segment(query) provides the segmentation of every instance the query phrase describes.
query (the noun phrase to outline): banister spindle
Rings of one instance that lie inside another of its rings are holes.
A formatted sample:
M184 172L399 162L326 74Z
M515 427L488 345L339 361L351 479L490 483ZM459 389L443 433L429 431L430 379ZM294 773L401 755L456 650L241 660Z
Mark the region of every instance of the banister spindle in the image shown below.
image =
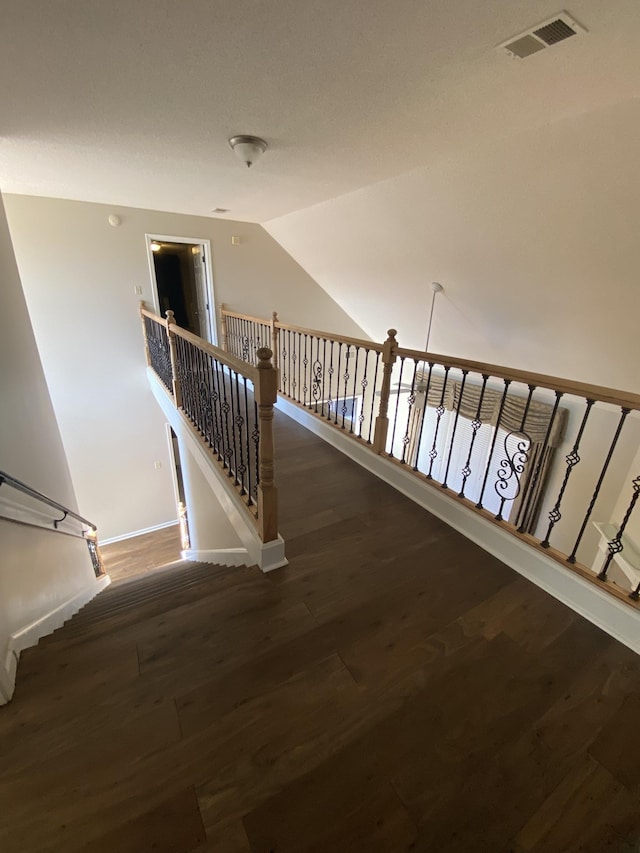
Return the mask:
M584 534L588 522L594 507L611 460L627 416L630 412L629 408L621 407L621 413L616 430L593 494L584 518L577 538L572 550L571 554L567 557L567 561L572 564L576 562L576 558L577 550Z
M258 365L257 384L255 388L255 397L258 408L259 432L260 436L259 445L258 523L260 537L264 543L277 539L277 492L274 482L273 406L277 398L277 373L271 361L272 353L270 349L261 347L258 351Z
M173 310L167 310L166 315L167 331L169 346L172 374L172 381L174 400L177 408L182 408L182 396L178 368L178 358L176 344L176 335L171 326L176 324Z
M382 358L383 366L383 374L378 414L376 418L373 445L374 452L381 455L386 447L387 436L389 424L388 413L393 367L397 358L398 343L396 339L397 329L388 329L388 337L383 346Z
M271 328L271 348L273 355L273 366L277 371L279 368L279 334L280 330L278 324L278 315L276 311L272 311Z
M609 553L605 562L598 576L600 580L606 580L609 566L615 555L623 551L624 546L621 540L626 527L640 494L640 475L632 481L633 494L625 515L616 535L612 540L608 542L608 549Z

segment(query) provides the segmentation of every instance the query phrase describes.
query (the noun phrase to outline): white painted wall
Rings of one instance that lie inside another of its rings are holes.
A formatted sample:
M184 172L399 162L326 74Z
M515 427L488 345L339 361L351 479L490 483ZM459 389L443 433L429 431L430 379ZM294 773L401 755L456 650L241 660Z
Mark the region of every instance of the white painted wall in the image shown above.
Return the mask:
M640 392L637 324L640 311L638 216L640 189L637 149L640 99L634 99L513 137L464 157L397 177L267 223L264 227L375 340L383 340L390 325L398 329L400 345L424 347L432 280L440 281L446 289L437 302L431 341L431 351L513 366Z
M242 543L226 513L184 441L180 443L180 455L188 518L191 551L210 551L228 549L238 549L242 547Z
M151 285L144 233L210 239L212 246L216 298L233 309L268 316L277 309L282 319L359 335L364 334L335 303L259 225L38 197L6 196L7 215L30 314L78 498L86 516L96 521L104 539L169 522L176 515L163 417L150 392L146 374L135 286L142 286L142 297L151 304ZM109 227L107 218L113 212L123 219L119 228ZM240 246L231 246L231 235L240 236Z
M45 380L17 269L3 206L0 198L0 311L3 327L0 341L0 468L73 510L78 509L68 465ZM49 532L0 520L0 669L4 664L9 636L42 617L95 582L94 576L85 542ZM1 487L3 500L28 501L5 485Z

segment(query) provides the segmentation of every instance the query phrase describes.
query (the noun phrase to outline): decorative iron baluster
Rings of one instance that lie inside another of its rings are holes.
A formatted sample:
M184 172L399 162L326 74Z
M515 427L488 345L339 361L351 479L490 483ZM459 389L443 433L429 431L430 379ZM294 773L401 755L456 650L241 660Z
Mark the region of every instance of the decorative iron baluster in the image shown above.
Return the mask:
M593 494L591 501L589 505L578 536L571 553L566 561L573 564L576 562L576 553L597 499L599 492L621 432L623 426L630 409L622 407L621 414L614 437Z
M416 446L415 455L415 461L413 469L416 473L419 468L419 455L425 424L427 420L429 394L434 364L433 362L429 362L429 369L426 387L424 392L425 396L425 400L423 412L421 419ZM424 378L424 369L422 374Z
M239 389L239 375L236 370L235 375L236 399L236 409L235 424L237 428L238 443L239 449L239 460L238 471L240 483L240 493L243 497L246 493L245 482L246 472L246 468L244 460L244 444L242 432L246 420L242 412L241 405L241 401Z
M292 351L291 355L292 367L291 371L292 377L292 397L294 401L298 402L297 391L296 369L298 365L298 355L296 345L296 333L294 330L293 335L293 343L291 347Z
M145 316L144 318L147 337L147 344L151 365L154 371L168 390L172 393L172 373L168 339L165 326L158 323L150 318Z
M362 439L362 432L365 419L365 403L366 391L368 384L368 363L370 351L369 348L365 348L365 359L363 376L360 382L362 390L362 402L358 419L359 425L358 437Z
M288 386L288 395L291 399L292 396L291 391L291 379L292 375L291 360L291 330L287 329L287 343L289 363L288 366L288 375L289 379Z
M356 392L356 387L358 372L358 366L360 346L355 346L355 362L353 378L353 386L352 401L353 399L351 418L350 434L354 433L355 410Z
M231 416L231 423L230 421L233 452L233 465L234 485L238 486L238 451L236 435L236 406L234 398L233 385L233 373L231 369L227 367L229 384L229 396L231 408L230 414Z
M200 431L203 437L207 441L208 427L209 393L206 383L204 372L204 353L198 347L196 351L199 389L200 399L200 408L201 416Z
M508 433L504 441L504 446L506 458L501 461L497 472L498 478L494 486L496 492L501 500L498 513L495 517L497 521L502 521L504 507L506 500L515 500L520 493L521 483L520 477L524 473L529 457L529 450L531 446L531 437L524 431L532 397L536 386L528 384L529 392L519 430ZM516 449L509 455L508 440L514 436L520 437L516 444ZM515 481L513 488L513 494L508 496L505 493L514 479Z
M250 505L252 501L252 480L251 473L252 467L250 459L250 435L249 430L250 422L247 383L247 379L243 375L244 397L245 429L245 436L244 443L246 451L247 493L247 505Z
M308 383L308 374L309 360L307 354L308 333L304 333L304 347L303 370L303 406L307 408L307 395L309 390Z
M546 548L550 547L549 538L554 526L561 520L562 516L560 509L565 491L571 474L575 466L580 463L581 459L579 455L579 450L582 437L593 405L595 400L586 399L586 409L575 441L572 450L566 457L567 466L562 484L555 504L553 508L549 513L550 522L544 539L541 543L541 547Z
M483 380L479 400L475 417L471 423L472 433L467 459L465 465L461 471L463 478L460 492L458 494L459 497L465 497L464 492L468 478L471 473L470 463L474 446L478 432L482 425L481 418L481 412L487 383L489 376L486 374L482 374Z
M258 487L260 483L259 447L260 435L258 412L257 404L254 399L254 426L252 432L252 438L254 442L255 450L255 481L253 489L253 494L254 502L257 502Z
M343 377L344 381L343 402L341 411L342 415L342 421L341 428L345 430L345 420L348 409L346 403L348 387L348 381L350 377L348 360L350 356L350 344L347 344L347 348L345 354L345 365Z
M231 408L227 398L227 382L225 372L226 368L224 364L220 364L221 373L220 378L222 393L222 398L221 411L223 419L224 443L223 460L223 467L227 468L229 477L233 477L231 469L233 453L232 446L232 438L229 427L229 415Z
M405 464L407 451L411 440L410 434L412 417L414 413L414 406L416 399L415 386L419 361L414 359L414 367L411 384L411 387L408 399L408 409L405 433L402 440L403 450L401 460L401 464Z
M302 367L302 336L300 332L298 332L297 351L298 376L297 393L297 402L300 403L301 401L300 396L300 392L302 385L302 379L301 375Z
M528 516L534 498L538 481L542 468L543 461L547 451L550 437L556 415L563 392L555 391L555 401L546 432L542 448L538 456L538 460L533 475L528 484L526 500L523 503L521 510L523 520L518 528L518 533L525 533L525 527L524 521Z
M396 402L390 448L388 454L392 459L394 456L394 452L393 454L399 406L400 399L405 357L401 355L400 360L400 374L396 398Z
M281 360L282 368L282 377L281 381L282 387L282 393L286 395L287 381L287 351L286 334L286 330L282 330L281 341L282 339L282 362Z
M616 555L623 551L624 546L621 540L626 527L640 494L640 475L632 481L633 495L622 522L616 535L607 545L609 553L605 562L598 576L599 580L607 580L607 572L611 562Z
M327 419L331 421L331 408L333 403L331 391L332 385L332 378L334 373L333 360L333 355L334 341L332 340L328 343L330 343L330 365L328 370L329 378L329 386L328 391L329 395L327 399Z
M209 372L209 360L207 354L201 351L201 355L203 379L206 389L207 400L206 405L206 436L209 447L213 447L213 420L211 378Z
M430 453L429 451L430 464L429 471L427 475L427 479L433 479L432 474L433 466L438 454L436 448L438 435L442 416L445 410L444 406L444 402L449 371L450 371L450 367L446 366L439 406L436 409L437 418L434 433L433 443Z
M242 327L241 352L241 359L248 363L251 354L251 350L249 332L249 324L247 320L243 319L241 322Z
M337 426L338 422L338 417L339 395L340 388L341 370L341 362L342 346L342 342L338 342L338 361L336 379L336 388L335 411L335 415L334 422Z
M315 409L315 413L318 413L318 402L322 397L323 366L320 360L320 340L318 337L316 348L316 359L313 363L313 374L312 389L311 393L314 401Z
M489 474L491 461L493 458L499 428L510 384L512 380L503 380L504 384L504 388L500 403L498 415L494 430L493 437L487 463L480 496L476 506L479 510L483 508L482 501L486 487Z
M460 409L464 392L468 371L463 369L462 372L462 379L456 411L448 455L447 463L443 482L441 485L442 488L448 488L447 482L448 478L453 448L458 424Z
M214 416L214 449L217 455L218 461L221 461L223 454L223 443L221 413L221 405L219 385L219 380L218 361L214 356L210 356L210 364L212 379L212 404Z

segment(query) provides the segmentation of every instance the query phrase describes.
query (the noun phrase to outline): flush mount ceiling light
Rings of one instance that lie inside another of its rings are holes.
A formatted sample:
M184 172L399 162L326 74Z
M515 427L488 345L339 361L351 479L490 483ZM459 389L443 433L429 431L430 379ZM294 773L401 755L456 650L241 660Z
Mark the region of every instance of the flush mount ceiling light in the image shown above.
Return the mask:
M267 142L259 137L248 135L237 135L229 138L229 144L236 155L247 167L251 167L253 163L255 163L268 147Z

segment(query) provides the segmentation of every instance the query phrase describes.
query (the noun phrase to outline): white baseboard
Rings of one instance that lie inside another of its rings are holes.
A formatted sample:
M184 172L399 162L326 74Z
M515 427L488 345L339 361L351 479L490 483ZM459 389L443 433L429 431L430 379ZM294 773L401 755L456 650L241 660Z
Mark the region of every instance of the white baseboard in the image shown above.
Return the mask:
M51 633L62 625L112 582L108 574L96 579L92 584L40 618L13 633L9 637L4 665L0 664L0 705L9 701L14 691L17 667L20 655L23 650L37 644L40 638Z
M448 496L445 492L431 487L389 460L375 453L316 416L279 396L276 408L317 435L465 536L634 651L640 654L640 612L621 601L522 541Z
M179 524L179 520L175 519L163 523L134 531L106 539L100 539L99 542L100 546L104 546L160 530Z
M190 561L210 563L234 567L249 564L250 559L249 554L246 548L230 548L224 549L194 550L190 549L181 551L181 555L182 559Z

